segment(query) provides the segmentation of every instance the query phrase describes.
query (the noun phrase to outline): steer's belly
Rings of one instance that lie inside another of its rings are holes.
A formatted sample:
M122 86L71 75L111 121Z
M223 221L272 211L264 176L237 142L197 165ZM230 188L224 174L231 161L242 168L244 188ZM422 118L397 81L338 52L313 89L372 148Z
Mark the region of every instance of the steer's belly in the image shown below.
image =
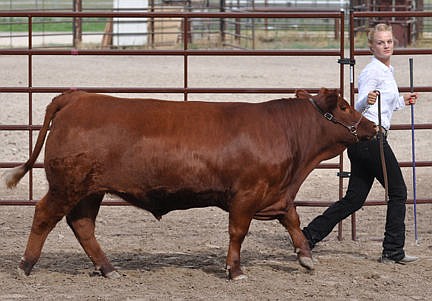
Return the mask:
M138 196L126 193L116 193L122 198L136 206L149 211L158 219L169 212L175 210L184 210L194 208L200 208L213 206L218 207L228 212L228 204L231 194L229 191L217 191L211 190L196 192L190 189L182 189L175 191L170 191L167 189L161 188L151 190L142 195Z

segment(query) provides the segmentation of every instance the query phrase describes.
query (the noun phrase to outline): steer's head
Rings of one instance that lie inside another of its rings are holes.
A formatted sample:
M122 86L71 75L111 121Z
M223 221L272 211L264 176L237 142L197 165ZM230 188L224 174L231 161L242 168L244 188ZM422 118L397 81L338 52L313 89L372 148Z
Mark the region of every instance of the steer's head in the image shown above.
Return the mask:
M372 122L365 118L357 111L345 100L340 95L338 90L334 89L333 90L322 88L317 95L313 96L308 93L307 91L301 90L296 91L296 97L310 100L320 114L329 121L326 121L333 124L341 129L339 130L346 131L347 135L344 135L345 139L341 137L343 141L339 141L347 146L360 140L367 140L376 136L377 130L377 126Z

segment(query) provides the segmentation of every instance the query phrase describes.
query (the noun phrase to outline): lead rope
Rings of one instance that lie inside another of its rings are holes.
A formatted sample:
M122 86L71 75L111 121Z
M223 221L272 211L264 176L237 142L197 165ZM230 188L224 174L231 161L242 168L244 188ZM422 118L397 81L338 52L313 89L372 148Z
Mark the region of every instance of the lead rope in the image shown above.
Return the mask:
M388 200L388 180L387 171L384 152L384 138L383 129L381 123L381 92L376 90L377 95L378 99L378 108L379 138L379 142L380 156L383 174L384 183L385 195L385 201L387 204Z

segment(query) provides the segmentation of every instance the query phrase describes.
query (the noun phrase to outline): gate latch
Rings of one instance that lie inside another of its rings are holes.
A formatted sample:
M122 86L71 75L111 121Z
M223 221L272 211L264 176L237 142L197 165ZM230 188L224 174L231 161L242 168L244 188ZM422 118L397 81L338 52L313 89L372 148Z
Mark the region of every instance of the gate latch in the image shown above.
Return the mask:
M351 174L352 173L345 171L341 171L343 172L338 172L337 175L338 177L343 178L349 178Z
M338 63L341 64L343 64L353 66L355 65L355 59L345 58L341 58L343 59L338 59Z

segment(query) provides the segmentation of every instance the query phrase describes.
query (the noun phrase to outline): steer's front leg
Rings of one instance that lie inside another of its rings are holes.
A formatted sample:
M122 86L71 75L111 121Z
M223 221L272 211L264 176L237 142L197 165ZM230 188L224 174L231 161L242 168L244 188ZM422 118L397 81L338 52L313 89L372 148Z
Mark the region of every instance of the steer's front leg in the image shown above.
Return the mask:
M294 206L288 208L287 213L279 218L279 222L286 228L290 235L292 239L295 250L300 264L307 269L310 270L314 269L311 251L309 245L300 228L300 222L299 217Z
M240 255L241 245L248 231L252 218L250 217L245 217L244 213L240 214L236 214L235 210L232 210L229 215L229 238L230 236L229 247L226 262L226 266L229 279L234 280L239 280L247 278L241 269L240 264Z

